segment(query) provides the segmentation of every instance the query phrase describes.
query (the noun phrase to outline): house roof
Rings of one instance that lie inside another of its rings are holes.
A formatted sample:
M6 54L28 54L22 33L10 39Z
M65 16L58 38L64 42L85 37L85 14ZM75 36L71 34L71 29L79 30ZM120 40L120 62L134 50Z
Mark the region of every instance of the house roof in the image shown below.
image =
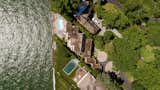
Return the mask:
M81 68L76 71L76 75L74 79L74 80L77 84L77 85L80 89L81 90L93 90L96 88L95 84L96 80L92 75L83 68Z
M73 25L71 24L67 24L67 35L68 33L67 38L67 44L69 48L77 54L80 55L82 51L82 46L83 48L82 44L84 36L84 34L80 32L79 33L79 29Z
M80 68L76 71L76 74L73 80L77 83L77 85L80 89L81 90L106 90L104 86L100 84L97 83L97 81L93 75L87 71L86 71L84 67Z
M86 39L84 34L80 32L79 28L78 28L73 25L69 23L67 25L66 35L67 33L66 38L67 39L65 39L67 43L67 45L72 51L81 56L86 57L91 57L92 55L92 51L93 47L92 49L93 43L91 39Z
M92 21L84 14L85 15L80 15L80 16L76 18L79 23L87 29L90 33L94 34L99 33L97 32L101 29Z
M101 69L102 68L100 64L97 63L95 58L85 58L85 62L86 64L90 64L91 66L92 67L96 69Z
M93 45L93 43L91 39L86 39L85 42L85 48L84 46L85 49L84 50L83 57L90 57L92 54L93 47L92 49Z
M83 68L79 68L78 70L77 68L76 74L74 80L77 84L86 73L87 75L87 71Z

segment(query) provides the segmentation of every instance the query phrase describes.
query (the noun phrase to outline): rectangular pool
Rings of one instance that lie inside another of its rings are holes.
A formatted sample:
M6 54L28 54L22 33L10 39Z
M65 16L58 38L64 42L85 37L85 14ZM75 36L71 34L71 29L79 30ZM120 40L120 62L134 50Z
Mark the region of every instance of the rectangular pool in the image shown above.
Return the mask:
M69 61L65 67L64 66L63 70L67 75L69 75L75 70L78 65L78 60L76 59L72 59L74 60Z

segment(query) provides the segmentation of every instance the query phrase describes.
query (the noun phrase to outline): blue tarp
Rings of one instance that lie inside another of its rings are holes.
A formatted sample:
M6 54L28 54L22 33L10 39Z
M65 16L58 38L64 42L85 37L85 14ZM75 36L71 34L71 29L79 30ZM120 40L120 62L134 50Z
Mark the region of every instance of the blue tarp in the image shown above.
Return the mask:
M80 16L87 8L87 6L83 1L80 6L79 4L78 11L76 14L76 16Z

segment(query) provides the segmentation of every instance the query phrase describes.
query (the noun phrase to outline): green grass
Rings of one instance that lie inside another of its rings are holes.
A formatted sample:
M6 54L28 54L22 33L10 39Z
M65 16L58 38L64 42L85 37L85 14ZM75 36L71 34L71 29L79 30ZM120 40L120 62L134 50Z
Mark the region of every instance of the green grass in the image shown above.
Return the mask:
M141 55L144 59L144 61L149 62L153 61L154 60L155 60L153 49L154 48L148 45L145 45L147 46L141 49Z
M57 44L56 50L54 52L54 56L53 61L54 59L54 66L55 70L56 74L55 72L56 78L56 90L71 90L69 89L74 90L79 90L77 86L76 87L76 83L71 79L74 77L74 73L76 72L72 72L71 76L67 76L63 71L63 69L65 66L70 60L75 58L75 57L66 47L62 41L55 37L54 39L56 42L56 46Z
M75 77L77 69L79 68L79 67L80 66L76 67L76 69L68 76L73 79Z
M147 34L148 38L150 44L151 42L151 45L156 46L160 46L160 22L149 22L147 28L146 27L147 31L148 36Z

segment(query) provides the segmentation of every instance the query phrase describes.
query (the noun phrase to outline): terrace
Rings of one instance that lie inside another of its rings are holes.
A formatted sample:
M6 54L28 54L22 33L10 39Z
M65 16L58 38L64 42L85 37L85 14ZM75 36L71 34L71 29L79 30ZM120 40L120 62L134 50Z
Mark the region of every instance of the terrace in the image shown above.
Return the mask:
M56 35L60 38L61 38L61 39L65 37L66 28L67 22L60 14L54 14L53 17L54 17L53 22L53 30Z

